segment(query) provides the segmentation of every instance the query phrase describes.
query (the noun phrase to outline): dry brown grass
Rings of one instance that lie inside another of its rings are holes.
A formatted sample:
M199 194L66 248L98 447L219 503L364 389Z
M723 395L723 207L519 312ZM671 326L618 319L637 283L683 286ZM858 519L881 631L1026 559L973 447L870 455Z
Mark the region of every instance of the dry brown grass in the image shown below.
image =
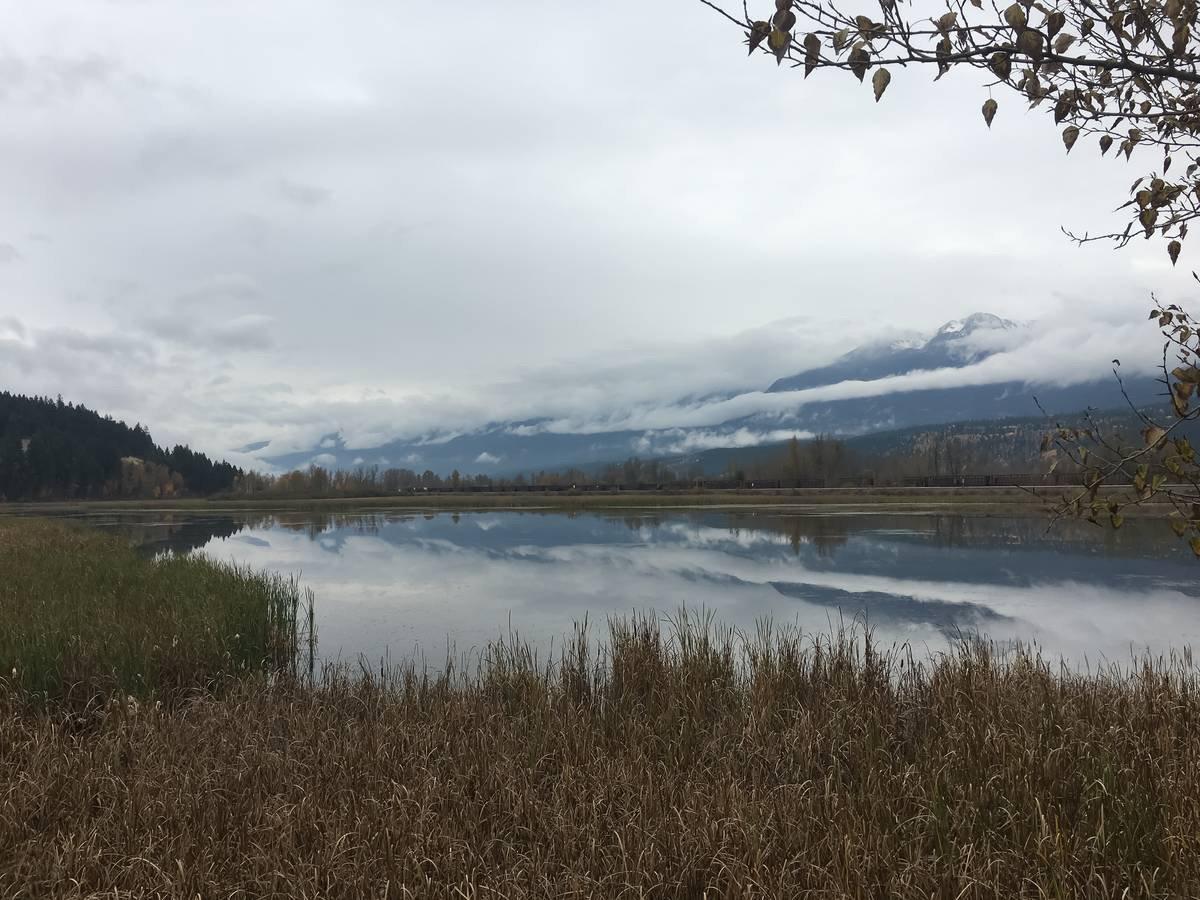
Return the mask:
M1189 660L1150 661L1130 673L1070 674L1026 653L1000 659L979 645L919 665L901 651L882 654L847 635L816 642L780 632L745 641L686 619L663 635L653 622L616 623L603 658L577 640L558 666L540 666L518 645L496 646L476 672L430 676L413 669L365 678L331 674L316 688L248 680L234 691L168 711L124 704L89 722L0 699L0 895L7 897L945 897L1172 897L1200 895L1200 686Z

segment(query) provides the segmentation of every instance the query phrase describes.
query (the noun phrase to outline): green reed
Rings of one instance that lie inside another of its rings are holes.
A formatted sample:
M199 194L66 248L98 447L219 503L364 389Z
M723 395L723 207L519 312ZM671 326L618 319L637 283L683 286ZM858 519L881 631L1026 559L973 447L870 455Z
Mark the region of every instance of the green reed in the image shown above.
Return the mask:
M223 679L252 671L295 673L308 620L307 599L294 581L190 556L147 559L118 538L59 522L19 519L0 523L0 680L28 695L83 704L104 694L172 695L216 687Z

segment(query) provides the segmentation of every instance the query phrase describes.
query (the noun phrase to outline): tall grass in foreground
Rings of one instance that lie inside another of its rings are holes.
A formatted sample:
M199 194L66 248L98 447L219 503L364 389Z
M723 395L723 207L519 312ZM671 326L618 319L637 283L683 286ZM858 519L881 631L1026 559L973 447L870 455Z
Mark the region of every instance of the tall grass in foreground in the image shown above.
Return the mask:
M224 678L255 670L290 670L298 656L303 614L300 591L294 582L192 557L143 558L127 543L97 532L57 522L23 519L0 521L0 679L31 696L83 705L107 694L157 695L165 700L198 689L209 690Z
M819 638L766 629L747 639L684 616L665 629L646 618L614 622L600 650L580 631L557 661L544 665L519 641L496 644L471 671L410 666L375 674L328 671L317 685L249 678L218 697L198 697L176 710L121 704L81 731L77 719L0 698L0 895L12 897L148 896L195 897L715 898L720 897L1200 897L1200 682L1189 658L1145 659L1129 670L1073 673L1024 650L1001 656L979 643L924 661L846 633Z

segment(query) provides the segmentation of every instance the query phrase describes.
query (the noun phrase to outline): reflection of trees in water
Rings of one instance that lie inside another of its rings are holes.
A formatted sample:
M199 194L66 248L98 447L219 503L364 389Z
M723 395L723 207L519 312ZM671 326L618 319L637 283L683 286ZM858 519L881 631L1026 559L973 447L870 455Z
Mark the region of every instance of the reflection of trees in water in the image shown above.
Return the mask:
M759 531L786 536L797 554L803 546L812 546L820 557L830 558L855 535L871 533L886 535L888 543L911 543L928 547L994 549L1034 549L1111 556L1165 558L1180 554L1191 557L1186 546L1172 540L1172 535L1153 521L1129 520L1120 531L1097 527L1081 520L1052 521L1048 515L1006 516L938 514L790 515L750 513L729 513L721 519L708 519L708 524L729 529L732 534Z
M130 537L141 551L152 555L163 552L184 554L203 547L213 540L231 537L246 527L246 523L231 516L209 517L179 516L166 515L148 523L121 523L119 527L121 533Z
M855 535L868 534L899 548L909 544L935 548L1030 549L1127 557L1165 558L1187 549L1171 540L1154 522L1130 520L1118 531L1098 528L1080 520L1065 520L1052 525L1048 517L1033 515L1023 517L943 514L786 514L760 510L683 510L627 513L535 511L500 514L549 520L595 516L641 535L681 522L727 531L735 541L744 533L764 533L783 537L798 555L803 547L823 558L833 558ZM203 546L213 539L229 537L244 529L284 531L307 536L311 541L330 533L377 536L389 525L420 523L439 519L439 511L412 512L295 510L291 511L242 511L220 515L168 513L142 523L121 517L113 523L151 553L166 550L183 553ZM442 519L458 527L466 517L448 511Z
M836 550L849 542L850 532L840 520L823 517L813 517L808 519L797 518L790 523L789 536L793 551L798 555L802 546L809 545L814 547L819 557L826 558L833 558Z
M726 531L736 541L743 533L763 532L786 537L797 554L801 546L813 546L821 557L831 557L836 549L846 544L852 532L851 520L842 517L765 514L761 512L700 511L690 510L667 513L608 515L606 521L618 522L634 532L665 527L674 522L685 522L694 525Z
M803 547L812 546L820 558L832 558L838 549L847 544L854 529L852 520L843 517L794 515L790 516L730 514L729 527L735 536L742 530L768 532L786 537L797 556Z
M305 535L312 541L329 532L340 531L363 535L378 535L383 524L390 522L411 520L410 516L391 516L374 513L347 513L316 511L272 514L247 520L251 528L277 529Z
M639 532L645 529L649 528L653 529L661 527L663 523L663 517L657 514L651 515L642 515L626 514L619 519L630 531Z
M925 539L937 546L1011 548L1034 547L1038 549L1102 554L1106 556L1127 556L1166 558L1180 554L1189 548L1172 539L1172 534L1158 522L1147 520L1129 520L1120 531L1098 527L1085 521L1074 519L1053 522L1049 516L1009 517L940 515L926 518L925 529L933 534Z

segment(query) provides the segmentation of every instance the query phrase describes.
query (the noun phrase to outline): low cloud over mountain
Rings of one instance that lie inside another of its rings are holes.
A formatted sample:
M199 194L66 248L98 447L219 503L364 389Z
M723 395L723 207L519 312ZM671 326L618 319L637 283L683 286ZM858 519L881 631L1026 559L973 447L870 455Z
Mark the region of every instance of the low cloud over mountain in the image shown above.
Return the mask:
M598 463L634 455L652 457L728 447L747 447L817 433L858 434L893 428L986 418L1027 417L1040 410L1069 415L1088 407L1113 408L1122 402L1110 369L1115 351L1130 350L1124 363L1128 389L1139 404L1153 402L1157 387L1149 376L1153 366L1153 335L1120 324L1081 333L1069 322L1048 321L1020 324L991 314L978 313L945 324L930 335L896 334L867 342L833 360L776 380L764 389L714 391L670 401L635 400L624 406L598 404L589 408L562 410L562 395L546 391L546 414L431 431L370 444L342 432L316 446L281 452L269 444L256 452L274 467L295 467L314 461L337 466L398 464L445 473L453 469L494 474Z

